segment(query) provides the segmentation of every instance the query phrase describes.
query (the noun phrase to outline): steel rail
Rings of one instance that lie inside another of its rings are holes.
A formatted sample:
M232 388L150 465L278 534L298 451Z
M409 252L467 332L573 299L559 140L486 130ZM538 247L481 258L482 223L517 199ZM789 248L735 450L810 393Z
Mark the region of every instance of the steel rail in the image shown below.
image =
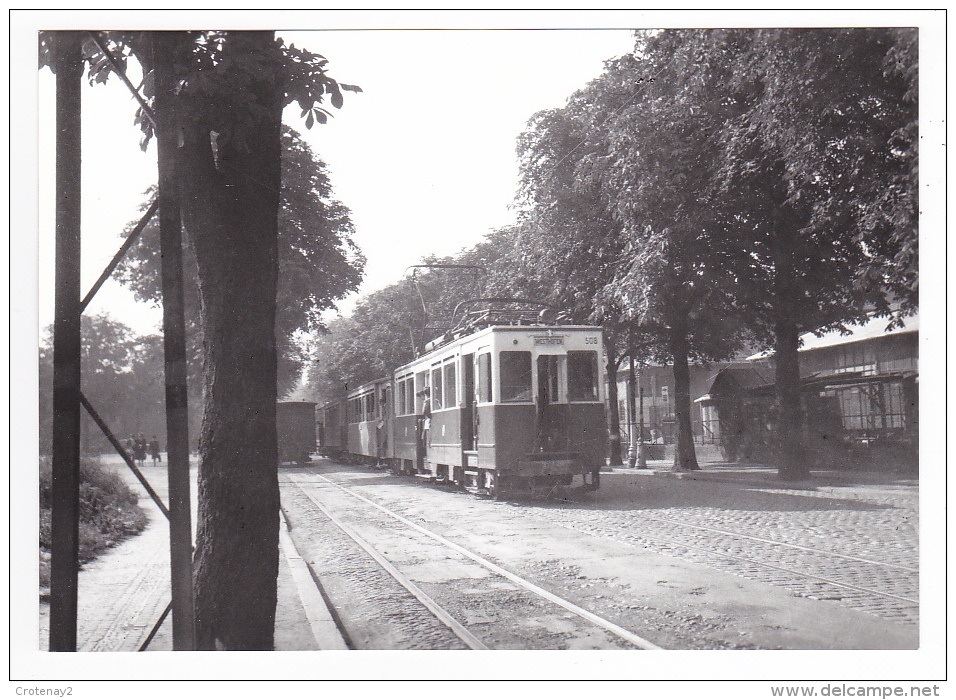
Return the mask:
M488 650L487 646L471 633L430 597L402 573L367 541L337 518L300 484L293 477L292 480L312 503L324 513L328 518L377 562L381 566L401 585L405 588L470 648L477 650Z
M795 570L747 557L689 544L680 541L667 539L663 537L641 534L625 533L634 537L654 541L662 542L687 549L738 561L744 562L794 575L800 578L816 580L836 586L880 597L889 598L919 606L919 601L889 593L838 581L826 577ZM594 533L586 529L581 529L577 526L560 523L564 527L593 535ZM615 538L608 538L618 542L623 541Z
M505 578L519 586L575 614L625 640L641 649L650 650L661 650L661 647L585 609L550 592L437 534L419 525L322 475L316 474L318 478L379 510L402 523L451 549L460 553L487 569Z

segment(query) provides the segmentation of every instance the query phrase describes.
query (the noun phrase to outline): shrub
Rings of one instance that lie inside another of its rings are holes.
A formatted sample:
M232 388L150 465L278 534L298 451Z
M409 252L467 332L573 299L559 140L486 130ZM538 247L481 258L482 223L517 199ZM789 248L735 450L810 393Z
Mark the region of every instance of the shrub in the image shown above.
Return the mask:
M81 564L91 561L103 550L142 530L146 525L147 517L138 504L138 496L119 475L103 467L94 459L82 458L80 466L79 510L80 514L79 533L79 559ZM40 500L40 587L49 587L49 553L52 543L51 520L52 492L52 472L49 458L43 457L40 464L39 496Z

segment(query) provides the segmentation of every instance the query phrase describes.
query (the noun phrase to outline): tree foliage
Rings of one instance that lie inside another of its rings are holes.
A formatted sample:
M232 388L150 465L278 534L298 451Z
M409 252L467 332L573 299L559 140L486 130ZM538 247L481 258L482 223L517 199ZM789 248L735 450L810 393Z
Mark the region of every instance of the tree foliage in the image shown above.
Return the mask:
M640 345L653 361L674 363L678 419L690 409L683 387L687 360L717 360L732 354L743 330L776 350L782 474L800 477L798 334L843 327L872 313L906 312L916 306L916 38L909 30L697 30L639 32L633 54L607 63L604 74L572 97L566 107L537 114L522 142L522 203L533 226L524 250L543 280L553 274L552 296L569 309L599 318L612 340L615 327L636 327ZM678 467L693 468L689 420L678 426Z
M81 317L81 390L114 433L120 439L141 434L149 437L155 433L165 445L164 380L162 340L156 335L137 336L130 328L106 315ZM51 448L52 412L52 325L40 345L39 400L40 453L48 454ZM84 454L93 455L113 451L112 446L84 411L81 426L81 448Z
M292 128L283 127L282 180L279 220L279 280L277 296L276 339L279 349L279 395L285 394L296 385L306 360L298 337L322 330L321 314L334 306L335 301L356 290L361 279L364 257L352 240L354 229L347 207L334 198L328 168ZM117 278L141 300L154 304L161 304L159 221L154 216L117 269ZM185 307L191 378L198 382L202 364L202 336L198 270L187 232L183 242ZM132 223L127 229L127 236L133 228Z
M708 240L714 217L701 191L712 169L713 147L708 143L709 115L699 112L690 118L685 111L701 101L677 77L690 57L678 55L672 34L641 36L636 53L608 63L603 75L571 97L567 107L538 114L523 139L523 201L527 217L534 222L535 235L527 237L526 251L543 279L557 269L552 297L580 319L603 324L606 337L609 383L616 387L616 367L628 353L641 360L686 363L686 358L715 359L732 351L734 335L719 312L728 305L715 279L724 273L714 258ZM678 412L688 419L679 423L678 464L687 469L696 467L689 430L689 399L685 410L678 402ZM612 396L612 421L616 402Z
M395 368L412 360L428 341L440 336L462 319L465 309L459 307L461 302L479 297L512 297L527 298L535 293L523 276L516 255L517 229L507 227L490 233L476 245L455 255L439 258L431 256L422 260L422 265L438 266L442 265L471 266L478 268L417 268L409 271L403 280L366 296L357 303L350 315L339 317L328 324L328 332L316 341L313 353L315 363L310 367L308 384L312 399L321 404L341 397L351 389L386 375Z
M915 96L905 75L912 72L890 63L894 48L905 42L907 30L790 30L737 31L733 40L738 50L729 62L728 88L741 107L720 133L723 166L714 182L716 194L735 209L724 213L731 239L754 261L739 291L751 330L774 347L777 394L777 421L780 472L784 477L801 478L808 474L801 433L798 339L802 332L821 332L863 320L870 313L890 314L894 292L898 315L915 307L917 288L910 263L915 263L915 172Z

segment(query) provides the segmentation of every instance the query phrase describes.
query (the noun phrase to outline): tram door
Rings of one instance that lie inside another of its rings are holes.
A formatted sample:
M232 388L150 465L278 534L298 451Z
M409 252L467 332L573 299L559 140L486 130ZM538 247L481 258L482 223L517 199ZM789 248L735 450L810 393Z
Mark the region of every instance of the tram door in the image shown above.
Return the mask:
M476 377L476 385L472 400L479 404L490 404L493 400L492 356L489 348L483 348L478 351ZM489 418L489 426L483 426L480 417L482 410L476 405L473 410L473 426L472 433L474 437L475 450L479 449L479 445L492 443L494 439L490 431L493 427L490 423L491 412L485 409L486 414Z
M415 467L417 472L423 472L427 448L428 432L430 428L430 419L431 415L430 398L428 394L426 383L427 372L417 372L415 376L415 387L416 391L415 398L416 406L421 408L416 414L416 452Z
M537 359L536 426L535 449L539 452L558 452L567 450L567 405L562 403L560 393L561 386L560 373L564 364L562 355L539 355Z
M463 355L461 360L462 376L462 397L461 424L460 429L462 449L468 451L472 451L477 449L475 437L475 407L474 354Z

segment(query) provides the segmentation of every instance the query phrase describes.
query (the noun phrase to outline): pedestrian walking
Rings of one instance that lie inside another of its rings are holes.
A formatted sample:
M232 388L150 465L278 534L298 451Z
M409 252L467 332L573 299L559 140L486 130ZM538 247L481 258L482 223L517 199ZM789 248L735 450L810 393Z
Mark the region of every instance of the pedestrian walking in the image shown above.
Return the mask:
M136 440L135 445L135 450L134 461L138 463L139 466L145 466L145 462L147 449L147 443L144 435L140 434Z
M149 451L151 456L153 460L153 466L156 466L157 464L161 464L160 445L156 436L154 435L151 439L149 443Z

